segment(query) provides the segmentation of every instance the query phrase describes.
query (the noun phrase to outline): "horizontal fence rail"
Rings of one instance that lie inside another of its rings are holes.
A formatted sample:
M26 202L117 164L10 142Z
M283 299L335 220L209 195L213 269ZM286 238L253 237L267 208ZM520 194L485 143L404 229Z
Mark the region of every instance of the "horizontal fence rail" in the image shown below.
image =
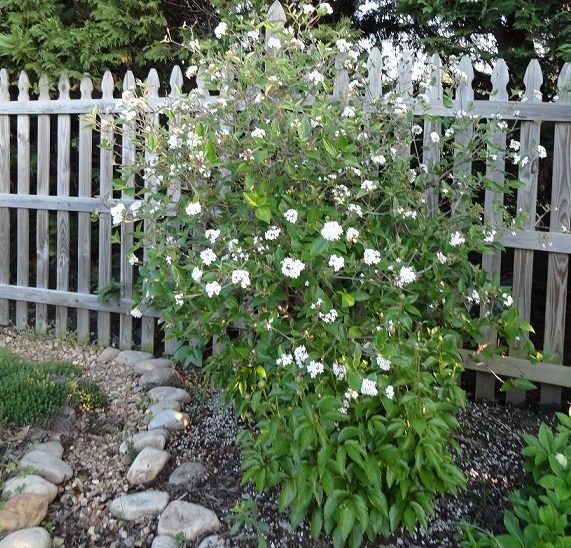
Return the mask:
M100 344L109 344L114 334L121 349L137 345L153 351L158 313L147 310L140 320L132 318L134 272L128 256L132 239L129 226L121 227L120 243L113 242L110 208L120 200L128 206L134 202L123 193L114 192L111 183L118 167L132 163L134 152L125 141L119 159L112 150L97 148L100 136L83 122L82 116L97 107L103 119L112 120L122 92L133 88L136 80L130 71L123 78L122 90L117 90L109 72L97 86L87 76L80 82L80 98L70 98L70 82L64 74L59 80L57 97L51 98L47 76L40 79L38 97L30 98L28 76L23 72L16 83L9 83L5 69L0 71L0 325L9 323L12 310L17 328L27 327L33 310L36 329L46 331L51 318L47 307L56 307L54 322L57 336L66 333L73 310L78 341L89 340L95 331ZM463 57L458 67L466 76L456 90L454 101L445 105L441 62L437 55L430 59L432 82L422 103L413 91L411 57L406 53L399 65L396 90L408 93L405 100L423 125L423 160L427 164L438 160L439 148L428 136L443 129L434 117L453 117L459 110L484 118L500 116L515 123L523 154L529 155L529 162L517 169L522 186L517 191L514 206L527 216L526 226L516 230L502 226L502 220L494 210L494 201L504 199L502 195L486 190L484 216L498 231L497 238L508 250L512 261L506 266L507 254L498 251L483 258L482 265L488 274L508 278L522 319L533 324L537 332L535 343L553 357L550 363L532 365L516 347L509 356L486 361L464 350L466 368L477 370L476 397L495 400L498 385L495 377L524 377L541 384L541 403L560 405L562 387L571 388L571 368L561 365L571 357L571 349L566 345L568 276L571 247L571 99L571 65L564 65L559 78L559 101L552 103L543 102L539 93L543 81L538 61L531 61L525 75L522 101L508 100L509 71L502 59L497 62L490 77L494 91L488 100L474 99L472 63ZM543 142L548 148L550 167L549 226L537 226L539 192L547 192L539 178L541 162L536 148ZM383 96L382 57L378 49L371 50L368 63L369 74L363 101L366 106ZM146 79L154 103L179 99L184 82L180 67L173 67L168 94L159 98L160 81L153 68ZM120 289L115 302L101 302L96 293L116 281ZM502 186L505 159L500 158L487 176ZM337 78L331 100L342 99L348 90L349 82ZM522 404L526 394L515 389L506 395L507 402ZM506 149L507 133L499 131L489 138L497 145ZM540 292L534 267L545 271ZM456 174L474 169L469 163L456 166ZM496 344L496 333L486 333L486 343ZM539 321L533 315L537 308L545 309ZM112 332L112 320L118 316L118 332ZM217 99L202 90L205 102ZM114 140L109 130L100 139ZM470 140L469 131L457 139ZM18 94L9 95L17 83ZM436 197L429 197L429 208Z

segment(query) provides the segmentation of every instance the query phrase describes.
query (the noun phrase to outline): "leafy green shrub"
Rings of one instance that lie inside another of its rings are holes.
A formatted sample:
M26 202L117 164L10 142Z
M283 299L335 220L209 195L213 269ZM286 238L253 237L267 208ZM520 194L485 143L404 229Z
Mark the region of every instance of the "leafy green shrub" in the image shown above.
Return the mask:
M36 425L47 427L52 419L60 413L66 405L81 406L92 408L104 405L106 398L95 384L82 382L78 383L72 380L77 376L78 367L70 363L53 361L39 362L28 362L4 348L0 348L0 421L12 421L21 425Z
M524 466L529 476L529 484L512 494L509 498L514 510L504 512L504 523L507 533L498 535L480 529L473 525L467 525L464 529L463 546L483 548L489 547L508 548L523 548L540 546L562 548L571 546L571 453L571 445L569 439L571 432L571 417L562 413L556 413L560 421L556 436L546 424L542 423L537 436L523 434L526 445L522 451L527 458Z
M454 166L475 158L485 165L501 152L488 142L490 128L504 132L507 124L497 119L485 124L464 112L442 123L446 131L429 135L431 143L454 153L425 166L416 138L422 131L401 96L390 92L367 108L360 99L368 84L367 68L350 36L329 31L333 43L324 44L311 33L311 22L331 9L324 3L316 10L308 6L288 13L288 28L273 27L267 44L273 55L267 55L259 35L265 22L243 23L232 30L222 23L216 30L218 41L190 43L193 62L187 73L200 87L179 100L164 100L158 106L134 90L123 95L116 131L138 142L133 166L125 169L115 188L134 193L133 180L146 182L134 207L119 203L111 211L116 223L145 219L134 227L139 244L132 257L133 264L146 251L139 304L162 311L162 320L179 343L175 358L204 369L252 426L237 437L243 452L244 481L253 481L259 492L280 484L279 511L289 511L292 528L310 518L312 535L330 534L335 546L359 546L364 537L386 536L403 522L411 532L417 523L425 525L436 495L463 487L466 481L448 452L457 423L454 414L466 397L457 382L463 364L456 345L460 339L476 348L484 327L492 326L507 343L520 336L524 327L507 292L468 259L471 252L487 253L494 242L494 227L482 225L482 208L472 199L484 188L504 191L481 173L454 175ZM464 146L455 137L473 126L473 138ZM334 81L350 83L342 94L334 89ZM479 303L490 312L476 314ZM214 336L216 351L208 354ZM427 194L436 198L428 208Z

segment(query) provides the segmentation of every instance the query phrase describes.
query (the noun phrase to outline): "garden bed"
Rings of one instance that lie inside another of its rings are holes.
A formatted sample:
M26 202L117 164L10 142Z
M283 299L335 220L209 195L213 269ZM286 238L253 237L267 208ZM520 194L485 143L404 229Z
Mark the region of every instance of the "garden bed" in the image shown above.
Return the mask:
M53 437L60 439L65 449L64 458L74 470L74 477L60 487L58 497L50 504L45 526L50 530L54 545L69 548L93 546L150 546L156 533L157 519L126 522L113 518L108 511L108 505L118 494L132 489L125 480L130 460L119 452L119 445L128 435L144 428L145 395L138 387L136 377L128 367L110 362L103 364L96 360L102 348L40 338L34 334L22 334L6 329L0 332L0 344L28 359L51 359L68 360L81 365L84 377L97 382L110 399L104 409L86 412L70 413L53 422L51 431L8 424L0 429L0 457L7 461L18 460L33 443ZM532 411L468 401L466 409L459 414L460 429L456 435L463 452L455 460L467 477L468 489L455 496L446 496L438 501L435 518L430 520L428 531L419 531L415 539L406 534L396 535L386 542L386 546L456 546L457 525L464 520L476 522L487 528L500 528L507 495L516 485L522 474L521 433L536 433L542 420L553 425L553 416ZM149 488L169 490L172 500L178 499L201 504L216 511L223 525L222 535L227 537L232 523L225 519L236 502L244 502L253 492L251 486L240 486L240 454L232 442L240 427L230 412L219 410L217 394L208 390L197 371L187 376L187 386L194 400L183 409L192 417L188 430L172 434L168 446L173 456L168 467ZM269 546L282 547L332 546L326 539L310 540L308 525L290 533L286 516L277 513L277 491L271 491L257 499L259 511L258 520L270 526L266 536ZM190 489L169 487L167 480L171 471L185 460L200 460L208 467L208 476ZM235 546L258 546L254 539L240 541L233 537L228 544Z

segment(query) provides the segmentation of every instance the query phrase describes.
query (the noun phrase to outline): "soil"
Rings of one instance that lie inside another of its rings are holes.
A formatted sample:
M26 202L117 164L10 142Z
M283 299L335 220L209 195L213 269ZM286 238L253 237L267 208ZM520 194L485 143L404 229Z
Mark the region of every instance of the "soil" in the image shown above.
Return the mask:
M112 362L98 365L97 356L103 349L17 333L9 329L0 329L0 346L5 346L29 359L68 359L81 365L84 376L99 383L109 396L109 401L103 410L70 412L54 422L50 431L8 424L0 428L0 467L19 460L33 443L56 437L65 447L64 459L74 469L74 477L59 488L58 496L51 504L44 524L50 532L55 545L70 548L151 546L157 527L158 519L144 519L134 522L119 521L109 514L108 505L114 497L128 490L133 491L125 479L131 456L119 454L119 445L127 436L145 428L144 410L149 402L139 388L134 374ZM219 534L227 539L229 546L254 547L258 545L257 539L230 535L232 506L253 496L259 510L258 520L270 528L264 535L269 547L329 547L333 544L326 538L310 539L308 523L291 532L287 523L287 516L277 513L277 489L258 497L250 485L241 486L240 451L233 445L236 434L244 426L236 420L231 410L222 410L218 404L218 395L207 388L197 371L186 375L186 385L194 400L183 409L192 419L188 429L171 435L168 446L173 458L155 482L144 488L167 490L172 500L179 499L201 504L217 512L222 524ZM462 450L455 460L467 477L468 488L454 496L448 495L439 499L427 531L418 529L413 537L401 531L382 542L362 545L366 548L385 546L460 546L457 536L461 522L474 522L487 529L501 531L503 511L508 507L505 497L523 481L522 433L536 434L542 420L553 426L556 421L553 414L479 402L469 401L458 417L461 426L456 436ZM168 484L168 478L175 466L190 460L199 460L206 465L209 475L191 487L174 488Z

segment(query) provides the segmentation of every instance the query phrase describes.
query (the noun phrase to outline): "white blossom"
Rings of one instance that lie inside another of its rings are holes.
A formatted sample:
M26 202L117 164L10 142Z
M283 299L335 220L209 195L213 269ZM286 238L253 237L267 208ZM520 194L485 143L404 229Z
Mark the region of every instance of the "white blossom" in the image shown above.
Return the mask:
M376 155L373 155L371 158L372 163L376 165L383 165L386 163L386 159L384 155L380 154Z
M305 362L308 358L309 356L305 346L301 345L303 346L296 347L293 352L296 364L300 367L300 368L304 366Z
M331 241L335 241L339 239L343 233L343 229L341 225L336 221L331 221L325 223L321 231L321 234L324 239Z
M186 206L185 210L186 214L190 216L193 216L198 214L201 213L201 204L198 202L191 202Z
M323 373L324 369L324 364L321 362L313 361L312 360L308 366L307 365L307 370L310 375L311 378L314 378L319 374Z
M264 138L266 135L266 133L264 129L262 128L256 128L251 132L251 136L254 138Z
M376 359L377 364L381 370L386 372L390 370L390 365L391 365L390 361L380 356L377 356Z
M328 265L334 269L334 271L338 271L340 270L344 267L344 263L345 261L343 257L335 255L332 255L329 260Z
M200 268L196 267L195 266L191 274L192 279L197 283L199 283L202 277L203 273L203 272Z
M224 35L226 34L227 30L227 23L224 22L220 22L214 30L214 32L215 36L219 39Z
M547 154L545 147L541 145L537 145L537 151L539 158L546 158Z
M293 358L292 354L288 353L284 354L282 354L276 361L277 366L278 365L284 366L291 365L293 362Z
M207 283L205 287L205 290L209 298L211 298L215 295L219 295L221 291L221 287L219 283L216 281L208 283Z
M364 254L364 261L368 266L372 266L378 264L380 261L380 255L379 251L372 249L365 249Z
M325 14L330 15L333 13L333 10L329 3L320 3L317 9Z
M120 224L124 219L124 213L126 208L124 204L123 203L119 203L110 209L110 212L113 218L113 224Z
M323 82L324 82L325 78L323 74L316 70L312 70L308 75L308 79L315 85L317 85Z
M186 71L186 77L190 79L196 75L198 71L198 67L196 65L192 65L188 67Z
M334 309L332 309L327 313L318 312L318 317L327 324L335 322L338 316L338 312Z
M284 218L289 222L293 224L295 224L296 223L298 218L298 214L297 210L293 209L288 209L284 214Z
M460 232L456 231L451 236L450 241L450 245L454 247L461 245L465 243L465 239L463 235Z
M342 112L341 114L342 116L347 118L351 118L355 117L355 111L352 107L348 106L346 106Z
M337 379L339 380L343 380L346 378L347 374L345 366L336 362L335 361L332 365L333 372Z
M281 231L281 229L275 226L271 226L265 233L265 239L268 240L274 240L278 238Z
M201 259L203 263L207 266L213 263L217 258L216 254L210 249L204 249L200 254Z
M233 284L240 284L243 289L247 288L250 284L250 278L249 271L237 269L232 272L231 279Z
M283 274L288 277L295 279L297 279L300 275L305 266L303 262L297 259L294 259L290 257L286 257L281 263L281 269Z
M367 379L363 379L360 391L362 395L368 395L375 396L378 394L378 390L374 381Z
M142 317L142 313L140 309L138 308L133 308L130 313L132 317L136 318L140 318Z
M386 387L385 391L385 395L388 399L392 400L394 396L395 392L394 387L390 385Z
M434 131L435 132L430 133L430 137L433 143L439 143L440 141L440 136L438 132Z
M377 189L377 183L373 181L369 180L366 180L361 183L361 190L363 190L367 192L372 192Z
M276 37L270 37L267 42L267 47L269 48L278 50L281 49L281 41Z
M174 295L174 298L177 305L181 306L183 303L184 302L182 293L178 293Z
M356 243L358 239L360 234L359 230L356 229L352 227L351 227L347 229L346 238L347 241L352 243Z
M399 270L399 275L396 281L397 287L402 287L416 280L416 274L413 269L409 267L404 266Z

